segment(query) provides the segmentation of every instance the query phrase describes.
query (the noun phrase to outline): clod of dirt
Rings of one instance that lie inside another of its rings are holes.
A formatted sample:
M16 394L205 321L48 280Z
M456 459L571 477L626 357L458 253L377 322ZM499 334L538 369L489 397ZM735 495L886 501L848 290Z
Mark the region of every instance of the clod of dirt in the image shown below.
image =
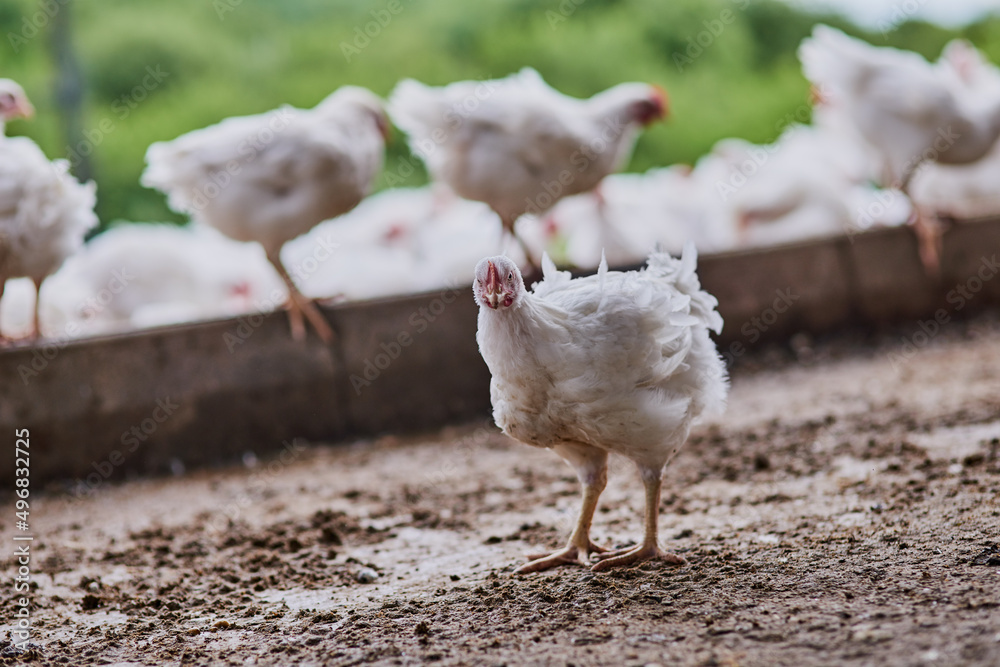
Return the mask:
M972 564L979 566L987 566L1000 567L1000 547L992 546L985 549L972 559Z
M86 611L91 611L99 608L103 603L102 599L92 594L86 594L81 601L81 610Z
M431 631L429 626L426 621L420 621L416 626L414 631L416 635L420 636L424 636L429 635Z
M5 639L0 644L0 659L9 659L21 661L36 660L42 658L41 646L33 643L29 643L22 648Z
M321 533L321 541L327 544L342 545L342 539L335 529L329 526L323 526Z

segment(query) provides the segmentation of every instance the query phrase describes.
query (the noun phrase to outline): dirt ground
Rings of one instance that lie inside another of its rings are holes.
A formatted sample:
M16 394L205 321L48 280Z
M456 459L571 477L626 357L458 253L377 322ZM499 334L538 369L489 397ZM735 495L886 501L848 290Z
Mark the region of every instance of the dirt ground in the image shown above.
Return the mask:
M699 428L665 473L660 541L689 560L682 568L655 563L599 575L572 565L536 575L510 576L526 551L560 546L567 536L579 503L577 479L554 454L509 441L484 421L409 440L389 437L337 447L298 443L279 458L259 460L248 454L244 466L106 486L89 498L37 493L33 506L33 649L20 655L3 640L0 661L45 664L241 664L644 665L999 665L1000 650L1000 323L981 320L951 328L907 360L896 357L905 329L873 344L841 339L817 345L800 338L792 347L747 360L735 370L729 412ZM617 459L593 529L598 544L623 545L641 537L642 492L632 465ZM11 582L1 592L0 637L7 638L16 598ZM2 539L11 546L15 510L8 499L0 512ZM12 582L16 566L11 547L3 550L4 581Z

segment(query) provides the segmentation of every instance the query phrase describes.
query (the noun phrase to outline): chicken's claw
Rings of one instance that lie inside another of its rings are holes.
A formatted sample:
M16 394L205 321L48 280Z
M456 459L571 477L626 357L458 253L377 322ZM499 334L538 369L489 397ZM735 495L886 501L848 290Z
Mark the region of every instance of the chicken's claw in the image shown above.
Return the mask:
M526 574L546 570L563 564L580 565L587 564L580 557L580 549L575 545L571 544L563 548L550 553L532 554L527 555L529 561L515 570L513 574ZM591 554L602 554L607 550L591 543L583 556Z
M682 556L665 551L654 545L641 544L636 546L614 551L602 553L596 556L598 562L591 567L592 572L599 572L618 567L628 566L648 560L656 559L675 565L683 565L687 562Z

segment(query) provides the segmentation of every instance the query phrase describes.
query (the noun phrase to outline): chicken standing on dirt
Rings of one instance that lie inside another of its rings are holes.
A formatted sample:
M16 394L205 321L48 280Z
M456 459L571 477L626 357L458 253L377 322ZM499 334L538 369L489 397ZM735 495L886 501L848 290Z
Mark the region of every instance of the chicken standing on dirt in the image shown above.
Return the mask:
M628 273L609 271L603 259L597 275L576 279L557 271L547 256L543 257L544 280L527 292L518 267L504 255L485 259L476 266L474 293L480 307L477 341L492 375L491 392L495 421L506 434L526 444L553 449L574 467L583 487L582 510L568 546L553 553L532 557L517 573L535 572L566 563L578 563L596 553L595 572L656 557L679 565L684 559L661 550L656 536L662 471L687 438L692 423L702 412L722 410L729 387L725 367L708 332L722 330L715 298L701 289L696 273L696 250L688 243L680 260L663 253L652 253L645 269ZM641 545L609 553L591 542L589 532L598 499L606 484L608 452L618 452L636 463L645 487L645 534Z
M167 193L169 206L213 227L237 241L258 241L290 292L288 306L293 338L305 339L304 314L323 341L330 342L334 335L317 307L299 291L281 262L280 251L286 242L309 231L320 222L350 212L370 191L382 167L388 124L380 99L366 89L345 85L311 110L284 107L265 114L227 119L213 126L192 132L166 143L155 143L148 149L142 183Z
M50 275L58 270L66 259L83 245L84 236L98 221L94 212L96 185L92 182L82 185L69 172L69 163L64 160L49 161L37 144L25 137L5 137L5 125L8 120L30 117L34 111L21 87L10 79L0 79L0 299L9 278L28 277L34 284L36 294L30 339L40 337L39 305L42 282ZM0 344L6 340L0 332Z
M463 198L487 203L501 219L504 230L518 240L532 269L537 268L531 252L514 230L515 222L525 213L543 214L563 197L593 190L605 176L622 167L629 158L640 128L666 116L668 103L663 89L642 83L623 83L585 100L565 96L547 85L535 70L527 68L504 79L479 82L466 80L435 89L413 80L402 80L390 96L389 111L395 123L409 135L413 150L423 159L435 180L442 181Z

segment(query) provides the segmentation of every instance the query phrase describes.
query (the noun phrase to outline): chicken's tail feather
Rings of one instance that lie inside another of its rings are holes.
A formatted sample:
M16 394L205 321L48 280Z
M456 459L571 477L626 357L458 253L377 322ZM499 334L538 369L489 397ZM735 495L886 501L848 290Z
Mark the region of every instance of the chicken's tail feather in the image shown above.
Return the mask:
M709 329L718 334L722 331L723 321L716 309L718 303L715 297L701 289L700 281L697 274L697 250L693 242L687 241L680 258L674 258L668 252L656 251L650 255L647 263L650 274L673 283L678 292L690 298L690 313L699 319Z

